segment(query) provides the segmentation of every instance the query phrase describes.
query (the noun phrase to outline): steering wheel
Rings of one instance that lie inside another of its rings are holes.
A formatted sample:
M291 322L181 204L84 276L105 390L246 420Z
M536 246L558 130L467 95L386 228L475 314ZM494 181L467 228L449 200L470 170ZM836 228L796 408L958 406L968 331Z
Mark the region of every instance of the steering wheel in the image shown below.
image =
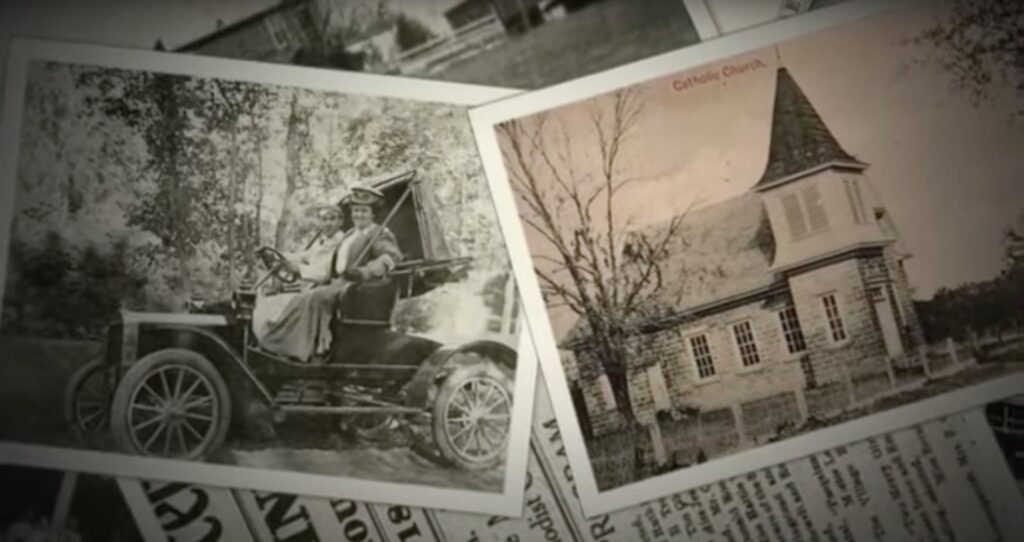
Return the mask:
M258 287L270 277L273 276L285 284L291 284L299 280L300 275L288 268L289 261L279 252L273 248L269 247L261 247L256 251L264 266L268 268L268 272L257 283Z

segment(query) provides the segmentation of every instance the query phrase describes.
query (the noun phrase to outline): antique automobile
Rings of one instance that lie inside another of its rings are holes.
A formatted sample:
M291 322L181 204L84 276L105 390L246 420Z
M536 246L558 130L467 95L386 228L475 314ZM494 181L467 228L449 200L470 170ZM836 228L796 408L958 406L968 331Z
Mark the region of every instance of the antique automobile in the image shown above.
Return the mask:
M283 256L267 247L258 252L267 270L262 279L233 293L231 300L204 307L192 306L187 313L146 313L123 311L109 329L102 357L83 366L67 384L65 414L73 432L91 443L112 439L120 451L135 454L198 460L208 458L224 445L230 431L260 410L277 425L302 416L328 416L364 431L415 423L434 447L435 460L465 469L485 469L501 461L509 435L512 403L512 381L517 359L515 349L501 340L484 339L448 346L427 338L395 331L391 323L396 304L466 275L471 259L451 257L422 187L413 171L391 176L373 185L385 195L383 223L394 232L405 258L384 279L362 282L349 289L332 325L332 344L329 359L321 363L301 363L274 355L259 346L252 331L252 317L262 287L286 288L297 279L282 266Z

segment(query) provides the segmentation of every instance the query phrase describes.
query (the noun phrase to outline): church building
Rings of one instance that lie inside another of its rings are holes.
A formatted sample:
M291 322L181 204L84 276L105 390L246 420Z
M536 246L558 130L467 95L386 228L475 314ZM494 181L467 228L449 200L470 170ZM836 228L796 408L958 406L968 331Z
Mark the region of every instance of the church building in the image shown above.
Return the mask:
M634 338L627 374L632 411L639 422L657 429L659 416L683 417L696 415L707 454L770 438L783 426L833 414L894 386L899 373L919 368L916 353L923 340L903 263L909 256L868 174L869 164L845 151L785 67L778 69L767 162L761 177L743 195L685 214L682 230L661 270L665 282L657 294L662 305L670 308L671 317ZM592 438L615 432L621 422L605 369L588 347L584 334L576 328L561 346L571 352L568 372L584 434ZM716 426L730 437L715 438ZM659 226L647 232L657 236Z

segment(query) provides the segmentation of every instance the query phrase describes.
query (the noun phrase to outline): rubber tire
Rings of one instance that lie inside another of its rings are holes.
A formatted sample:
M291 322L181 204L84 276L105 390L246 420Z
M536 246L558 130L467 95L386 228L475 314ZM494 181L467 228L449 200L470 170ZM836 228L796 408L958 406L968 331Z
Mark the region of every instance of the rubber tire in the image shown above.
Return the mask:
M493 362L488 360L471 364L462 365L454 369L441 384L433 401L432 410L432 431L434 441L444 460L450 464L465 470L483 470L491 468L504 461L505 453L496 454L491 460L471 462L458 455L448 441L446 432L444 415L446 405L449 399L461 386L466 380L476 377L484 377L496 382L506 390L510 398L514 403L513 386L512 379ZM512 404L508 413L512 415ZM511 418L508 430L511 431ZM506 434L506 450L508 443Z
M101 355L91 360L75 371L65 387L64 396L64 418L71 434L77 441L91 447L98 446L104 439L109 431L110 417L110 402L114 391L109 389L107 409L107 421L102 433L92 433L88 432L78 424L74 402L83 383L97 372L101 373L107 368Z
M212 385L219 406L214 437L205 448L182 459L203 461L217 451L225 442L231 419L231 402L228 390L224 380L210 361L200 354L191 350L176 348L169 348L151 353L134 363L125 374L115 391L111 409L111 427L115 442L120 451L137 455L146 455L136 448L127 429L129 402L135 389L154 371L168 365L183 365L195 370L207 378Z

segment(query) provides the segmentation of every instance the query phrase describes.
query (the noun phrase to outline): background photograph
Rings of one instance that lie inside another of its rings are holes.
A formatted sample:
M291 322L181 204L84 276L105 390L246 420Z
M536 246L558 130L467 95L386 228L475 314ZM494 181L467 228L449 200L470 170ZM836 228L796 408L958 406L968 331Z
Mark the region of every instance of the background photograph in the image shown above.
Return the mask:
M1019 142L1024 140L1019 49L1012 37L1024 19L1003 13L1001 2L946 2L899 10L494 126L555 337L598 490L604 491L1005 376L1024 368L1022 240L1024 213Z

